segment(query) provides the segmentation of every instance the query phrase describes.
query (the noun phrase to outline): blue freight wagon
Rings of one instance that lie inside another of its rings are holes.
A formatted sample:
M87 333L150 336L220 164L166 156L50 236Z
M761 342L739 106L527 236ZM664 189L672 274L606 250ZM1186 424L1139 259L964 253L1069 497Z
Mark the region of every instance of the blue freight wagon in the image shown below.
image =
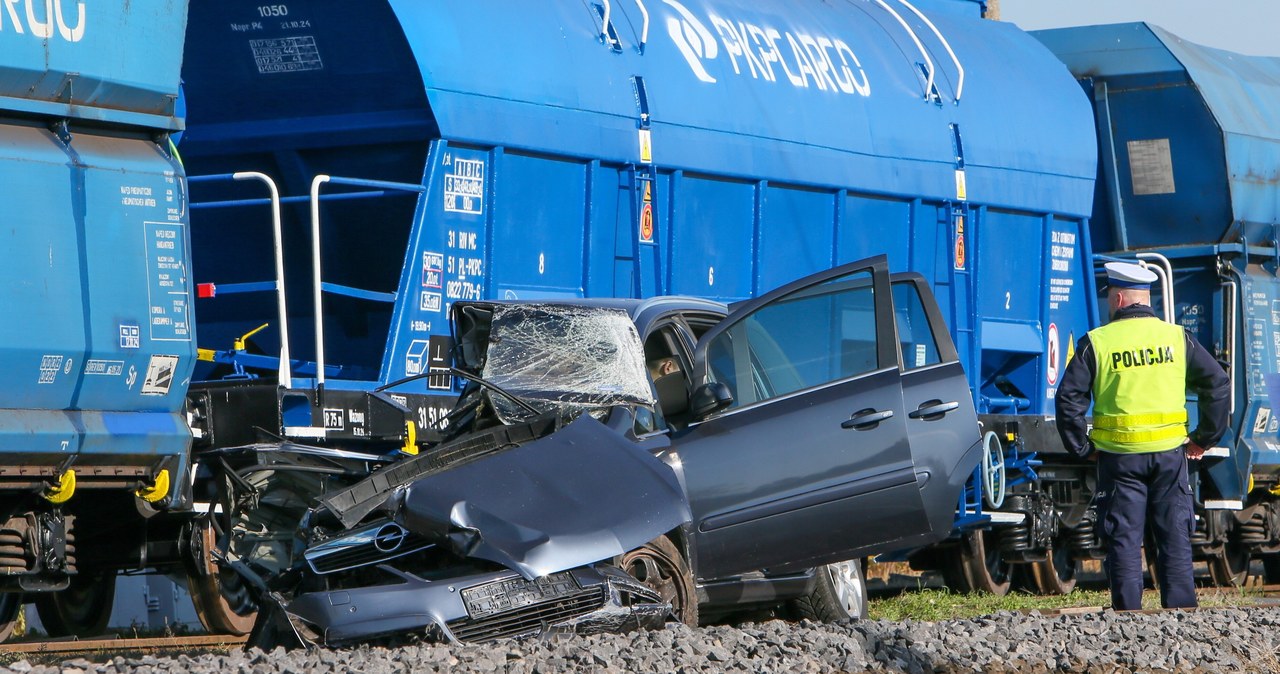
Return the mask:
M5 207L0 223L0 281L4 288L4 320L0 327L0 635L8 636L25 597L35 599L43 625L54 634L99 633L110 614L116 570L176 564L177 556L153 546L154 539L175 539L183 518L151 516L190 508L189 430L181 410L196 357L184 173L171 154L170 135L182 128L177 106L186 5L165 0L140 0L116 4L50 0L7 3L0 15L0 171L5 187Z
M1096 210L1091 224L1095 250L1109 255L1147 258L1167 267L1172 281L1163 294L1171 319L1185 326L1223 363L1233 380L1231 424L1221 446L1209 449L1198 470L1197 494L1200 505L1193 542L1197 558L1206 561L1214 581L1225 586L1245 581L1251 556L1262 555L1268 582L1280 582L1280 440L1276 439L1280 420L1273 407L1280 369L1280 236L1280 203L1277 199L1277 176L1280 172L1280 125L1274 113L1279 103L1280 59L1243 55L1188 43L1157 27L1139 23L1040 32L1036 34L1077 76L1094 103L1100 153Z
M413 449L413 438L442 416L462 384L449 374L452 344L445 315L453 301L495 298L632 297L682 293L732 302L811 272L876 253L887 253L893 269L925 273L943 307L988 434L989 466L959 511L961 528L1000 524L986 533L971 528L952 541L962 554L917 554L914 562L943 566L954 584L997 591L1009 588L1010 562L1029 569L1028 582L1048 592L1070 589L1076 559L1096 555L1085 466L1064 457L1051 422L1053 390L1075 340L1097 322L1089 226L1097 156L1089 102L1050 51L1014 26L981 19L982 4L965 0L846 0L838 3L728 0L635 0L604 2L336 2L266 5L236 1L193 3L183 76L190 115L181 150L191 179L192 237L202 360L190 398L199 451L283 438L332 445ZM924 354L903 353L905 368Z

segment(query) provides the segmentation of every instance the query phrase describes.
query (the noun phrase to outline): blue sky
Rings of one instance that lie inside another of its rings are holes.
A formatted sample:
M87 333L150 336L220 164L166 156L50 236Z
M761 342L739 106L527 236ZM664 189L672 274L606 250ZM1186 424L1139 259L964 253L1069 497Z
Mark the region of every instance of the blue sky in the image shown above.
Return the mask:
M1000 0L1001 18L1016 24L1026 30L1071 26L1140 21L1154 23L1187 40L1209 46L1255 55L1280 56L1280 0Z

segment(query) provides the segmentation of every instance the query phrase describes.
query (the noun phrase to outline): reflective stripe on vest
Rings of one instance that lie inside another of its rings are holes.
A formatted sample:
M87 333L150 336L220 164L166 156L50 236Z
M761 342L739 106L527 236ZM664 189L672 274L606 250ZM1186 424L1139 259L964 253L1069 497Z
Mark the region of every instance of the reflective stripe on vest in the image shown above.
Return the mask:
M1095 356L1096 374L1093 385L1094 427L1089 436L1100 450L1121 453L1143 453L1167 450L1177 446L1186 435L1185 381L1186 375L1186 338L1183 328L1152 317L1117 320L1089 333Z

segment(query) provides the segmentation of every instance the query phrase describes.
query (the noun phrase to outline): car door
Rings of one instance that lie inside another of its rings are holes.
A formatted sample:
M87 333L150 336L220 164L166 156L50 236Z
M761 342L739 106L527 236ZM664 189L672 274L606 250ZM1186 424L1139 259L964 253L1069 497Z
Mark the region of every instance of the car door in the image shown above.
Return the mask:
M907 430L926 512L934 530L940 532L950 530L960 495L980 456L975 449L980 443L979 425L967 379L941 314L925 279L917 273L899 273L891 276L897 337L900 348L904 405L907 411Z
M724 321L704 334L694 350L694 385L720 383L730 388L734 399L728 408L694 423L673 438L684 473L692 510L698 576L707 580L762 568L800 568L892 549L894 542L929 532L907 436L887 261L882 255L810 276L736 307Z

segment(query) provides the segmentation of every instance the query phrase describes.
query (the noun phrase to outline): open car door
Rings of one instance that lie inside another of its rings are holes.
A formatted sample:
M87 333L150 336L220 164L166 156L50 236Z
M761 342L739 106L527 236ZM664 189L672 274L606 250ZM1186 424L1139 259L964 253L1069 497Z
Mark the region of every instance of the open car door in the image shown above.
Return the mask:
M802 568L895 549L894 542L927 534L931 530L917 483L907 431L887 259L878 256L804 278L739 306L699 340L694 356L695 406L719 389L720 410L693 424L673 439L682 463L693 514L696 563L699 577L710 580L762 568Z

